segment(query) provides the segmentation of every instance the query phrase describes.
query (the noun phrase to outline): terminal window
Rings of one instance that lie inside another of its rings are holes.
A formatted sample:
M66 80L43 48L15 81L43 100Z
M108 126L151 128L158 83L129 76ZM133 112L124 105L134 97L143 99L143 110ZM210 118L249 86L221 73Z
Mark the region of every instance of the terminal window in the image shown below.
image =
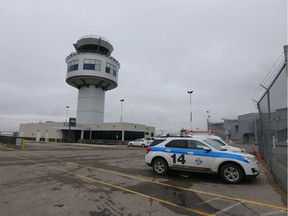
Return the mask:
M105 68L106 73L110 73L108 74L112 73L114 77L115 76L116 77L117 70L115 66L109 63L106 63L106 70Z
M68 63L68 72L74 71L79 69L78 68L79 60L74 60Z
M83 69L86 70L94 70L101 71L101 61L93 59L84 59L83 65Z

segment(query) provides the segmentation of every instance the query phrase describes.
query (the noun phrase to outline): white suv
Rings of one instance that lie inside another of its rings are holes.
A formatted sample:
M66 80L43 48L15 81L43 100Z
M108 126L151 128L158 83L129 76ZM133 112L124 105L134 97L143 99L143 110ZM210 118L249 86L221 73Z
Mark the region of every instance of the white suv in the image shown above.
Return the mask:
M212 140L218 143L221 147L226 149L230 151L239 153L243 152L243 153L247 151L244 149L239 148L231 146L218 136L214 135L198 134L200 135L196 134L197 135L192 134L194 135L188 135L191 137L202 137L207 139Z
M168 137L170 138L155 139L147 149L146 152L145 161L148 166L152 166L155 173L161 175L166 174L169 169L213 173L218 173L225 182L235 184L241 182L245 176L255 177L261 173L255 156L247 153L236 153L219 147L219 145L212 141L202 137L192 138L184 137Z

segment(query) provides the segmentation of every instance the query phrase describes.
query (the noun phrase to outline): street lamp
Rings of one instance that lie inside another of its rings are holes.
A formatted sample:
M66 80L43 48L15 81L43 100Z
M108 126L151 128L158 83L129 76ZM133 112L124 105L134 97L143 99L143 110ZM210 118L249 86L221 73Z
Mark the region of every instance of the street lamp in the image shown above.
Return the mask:
M123 105L124 99L122 99L120 100L121 104L121 116L120 121L122 124L122 115Z
M187 91L188 94L190 94L190 115L191 129L191 133L192 131L192 114L191 101L191 96L193 92L194 91Z
M66 117L65 122L67 122L67 119L69 106L66 106Z
M210 117L210 112L208 111L206 111L207 115L207 132L209 132L209 119L211 116Z

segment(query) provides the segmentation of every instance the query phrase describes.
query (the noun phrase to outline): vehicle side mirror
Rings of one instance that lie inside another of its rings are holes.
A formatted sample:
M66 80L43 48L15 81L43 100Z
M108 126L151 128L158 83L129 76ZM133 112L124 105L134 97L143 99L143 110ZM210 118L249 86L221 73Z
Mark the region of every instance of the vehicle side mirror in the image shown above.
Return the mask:
M204 148L203 146L203 150L207 151L211 151L211 149L205 146Z

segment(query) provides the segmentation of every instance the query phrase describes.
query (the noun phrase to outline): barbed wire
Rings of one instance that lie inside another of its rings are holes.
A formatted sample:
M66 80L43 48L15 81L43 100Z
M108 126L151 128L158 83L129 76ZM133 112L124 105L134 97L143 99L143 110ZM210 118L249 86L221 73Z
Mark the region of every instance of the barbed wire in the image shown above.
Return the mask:
M252 97L252 100L257 103L260 99L265 93L272 83L274 79L277 75L285 63L285 57L283 51L276 60L273 65L265 76L264 78L258 86L254 93Z

